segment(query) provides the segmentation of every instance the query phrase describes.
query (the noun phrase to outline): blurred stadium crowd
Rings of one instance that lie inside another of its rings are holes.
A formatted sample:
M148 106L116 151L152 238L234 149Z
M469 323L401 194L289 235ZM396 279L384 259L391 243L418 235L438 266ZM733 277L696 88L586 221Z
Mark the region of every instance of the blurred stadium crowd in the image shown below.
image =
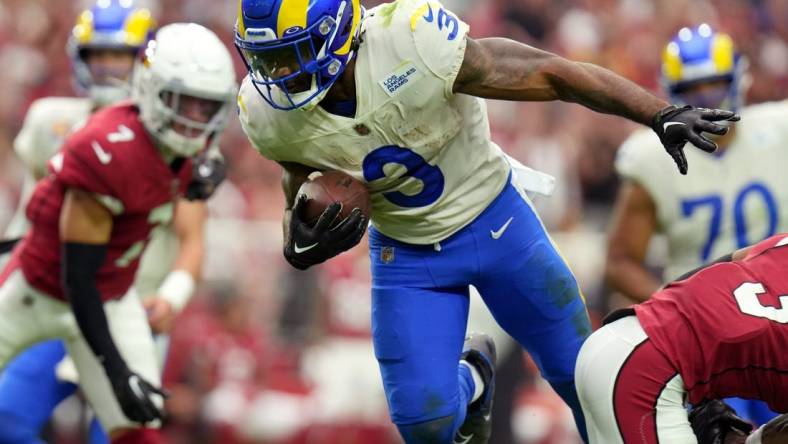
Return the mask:
M165 430L174 443L352 443L397 442L396 434L388 422L385 402L369 340L369 277L364 245L310 272L297 272L286 266L281 254L280 216L284 204L279 188L279 168L254 152L235 121L224 134L222 149L229 163L228 179L211 202L205 286L178 322L169 344L164 380L171 395L168 406L170 420ZM473 37L507 36L571 58L601 64L655 91L659 90L660 49L680 27L705 22L731 35L742 53L749 58L753 82L748 95L749 103L786 98L788 87L788 2L781 0L445 0L445 4L469 22ZM522 162L559 178L555 196L537 201L543 219L573 267L596 317L618 303L604 287L602 280L605 228L618 183L613 167L615 152L633 124L561 103L493 103L489 105L494 140ZM30 102L45 96L72 95L70 68L64 45L78 11L87 3L67 0L3 0L0 4L0 200L0 228L9 221L18 199L22 171L11 146ZM568 410L533 375L520 353L509 361L511 379L520 388L507 391L515 408L501 410L493 443L563 444L575 442ZM230 46L237 5L231 0L153 0L146 2L163 24L175 21L195 21L213 29ZM47 433L54 443L82 442L84 415L77 399L61 407ZM653 262L659 265L660 249L656 245ZM238 74L245 72L239 58L235 59ZM368 8L380 2L364 1Z

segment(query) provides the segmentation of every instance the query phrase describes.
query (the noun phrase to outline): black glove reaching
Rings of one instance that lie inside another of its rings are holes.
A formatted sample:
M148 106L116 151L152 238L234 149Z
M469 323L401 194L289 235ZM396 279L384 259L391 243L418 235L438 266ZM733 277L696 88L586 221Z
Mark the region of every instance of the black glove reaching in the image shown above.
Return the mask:
M115 395L123 411L127 418L143 425L158 419L163 419L163 413L156 405L153 401L152 397L156 395L167 398L167 393L160 389L155 387L138 375L126 367L118 371L107 372Z
M204 154L193 159L192 170L192 179L187 188L184 197L190 201L199 200L206 200L211 197L216 189L226 177L226 165L224 161L221 157Z
M699 444L723 444L727 434L734 430L742 433L745 435L749 434L753 428L751 424L736 415L736 411L723 402L718 400L709 400L702 403L693 408L689 415L690 424L697 438Z
M679 107L671 105L658 112L652 120L652 128L657 134L666 150L675 161L681 174L686 174L688 169L686 157L683 151L684 145L688 142L707 152L712 152L716 150L716 144L700 133L707 132L718 135L724 135L729 128L712 122L718 121L738 121L740 117L733 112L715 109L697 108L689 106Z
M340 213L342 206L338 201L327 207L312 228L302 220L303 209L307 201L307 196L302 194L297 197L296 203L292 210L289 228L289 237L284 249L284 255L287 261L297 269L304 270L315 264L321 263L353 247L359 243L367 227L367 219L356 207L347 218L335 224L333 223Z

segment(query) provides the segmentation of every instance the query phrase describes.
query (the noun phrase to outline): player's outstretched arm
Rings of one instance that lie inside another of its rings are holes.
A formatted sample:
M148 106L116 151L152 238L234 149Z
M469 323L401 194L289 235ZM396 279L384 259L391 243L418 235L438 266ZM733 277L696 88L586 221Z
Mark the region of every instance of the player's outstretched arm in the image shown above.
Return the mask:
M108 243L112 232L113 220L108 210L95 199L91 193L72 188L67 190L59 221L59 229L62 246L62 278L65 292L80 330L86 341L103 366L123 411L130 420L145 423L161 418L162 414L150 398L154 394L164 395L161 391L131 371L120 354L112 338L101 298L96 282L96 276L104 262Z
M653 117L670 104L653 95L634 83L602 67L587 63L575 62L545 51L506 38L488 38L476 40L468 38L464 60L453 87L455 92L493 99L525 101L547 101L558 100L577 103L597 111L621 116L645 125L650 125Z
M646 301L659 286L659 282L646 268L644 263L649 243L656 230L656 210L653 200L646 189L634 181L627 181L622 185L617 197L610 231L608 237L605 277L608 284L614 289L634 300L640 302Z
M682 174L687 174L687 165L682 149L687 141L700 148L710 152L716 150L716 145L700 133L726 134L727 128L712 122L723 120L739 120L735 114L728 111L700 109L689 107L680 108L673 106L630 81L604 68L593 64L571 61L551 53L506 38L489 38L476 40L468 38L462 65L453 85L453 92L494 99L526 101L543 101L558 100L577 103L599 112L618 115L651 127L656 132L665 148L673 158Z

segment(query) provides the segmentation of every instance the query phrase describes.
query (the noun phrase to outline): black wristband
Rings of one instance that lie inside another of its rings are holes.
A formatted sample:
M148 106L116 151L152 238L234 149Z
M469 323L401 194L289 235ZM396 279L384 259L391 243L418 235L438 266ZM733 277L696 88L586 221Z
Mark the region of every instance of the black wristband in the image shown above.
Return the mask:
M67 242L62 245L62 285L82 334L93 352L108 371L119 371L127 367L112 339L102 300L96 284L96 275L104 262L107 250L106 245L102 245Z

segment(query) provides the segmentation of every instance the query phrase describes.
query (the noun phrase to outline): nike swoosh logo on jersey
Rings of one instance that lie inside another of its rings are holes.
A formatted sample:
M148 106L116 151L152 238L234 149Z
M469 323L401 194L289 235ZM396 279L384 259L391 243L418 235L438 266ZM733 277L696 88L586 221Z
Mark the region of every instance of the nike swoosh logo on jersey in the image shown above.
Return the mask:
M317 241L316 243L313 244L302 248L300 247L296 244L294 244L294 250L296 254L299 254L307 251L310 250L318 245Z
M681 122L665 122L663 126L663 131L667 131L667 130L670 126L677 125L686 125L685 123Z
M111 133L107 135L107 140L112 143L127 142L133 140L135 136L132 130L121 123L118 127L117 132Z
M494 231L490 230L491 237L496 240L500 238L504 232L505 232L512 221L514 217L510 217L503 226L501 226L498 230Z
M92 141L91 145L100 163L105 165L109 163L112 159L112 155L104 150L102 146L96 141Z
M454 444L465 444L469 443L472 438L473 438L474 434L471 434L467 436L462 435L458 430L457 433L457 438L454 439Z

